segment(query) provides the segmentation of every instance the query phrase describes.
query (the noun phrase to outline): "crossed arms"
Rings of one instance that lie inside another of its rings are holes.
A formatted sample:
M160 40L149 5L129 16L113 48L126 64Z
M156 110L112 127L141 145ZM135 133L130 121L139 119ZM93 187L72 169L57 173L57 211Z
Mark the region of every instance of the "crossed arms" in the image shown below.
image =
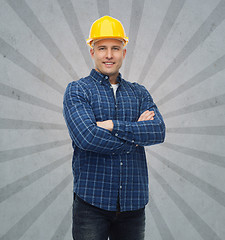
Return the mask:
M96 122L94 114L91 107L88 102L88 89L83 85L78 82L71 82L67 88L64 97L63 110L64 116L70 135L76 146L84 150L107 154L121 154L132 151L136 148L136 145L145 146L156 144L164 141L165 133L165 126L162 117L152 99L150 95L146 89L141 89L144 93L141 109L142 114L140 116L137 122L131 122L116 120L109 120L101 122Z
M138 120L139 121L137 122L142 121L154 120L154 115L155 115L154 111L151 111L147 110L143 113L142 113ZM107 120L105 121L100 122L96 122L99 127L106 129L110 131L114 130L113 129L113 127L114 125L112 120Z

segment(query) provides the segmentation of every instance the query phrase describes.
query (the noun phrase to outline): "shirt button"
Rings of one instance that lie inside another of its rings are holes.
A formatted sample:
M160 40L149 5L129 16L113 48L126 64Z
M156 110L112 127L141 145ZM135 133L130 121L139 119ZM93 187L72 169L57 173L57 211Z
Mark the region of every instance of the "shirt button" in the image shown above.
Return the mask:
M130 152L127 152L128 155Z
M134 140L132 140L132 143L134 143Z
M113 156L115 153L112 153Z
M115 133L115 136L118 136L118 133Z
M120 189L122 189L122 186L120 186Z
M105 79L108 79L108 76L105 76Z
M120 164L122 167L123 163L123 162L121 162Z

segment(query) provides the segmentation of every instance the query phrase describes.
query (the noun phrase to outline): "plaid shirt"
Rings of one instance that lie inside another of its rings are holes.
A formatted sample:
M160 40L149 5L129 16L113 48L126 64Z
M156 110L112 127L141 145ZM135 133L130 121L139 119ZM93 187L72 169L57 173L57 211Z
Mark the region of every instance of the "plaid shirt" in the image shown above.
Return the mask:
M144 207L148 201L148 174L144 146L147 146L163 142L165 135L165 126L162 117L153 101L153 100L146 88L136 83L131 83L122 79L120 73L117 79L119 86L116 93L116 99L114 96L113 90L107 76L98 72L93 69L88 77L69 83L65 92L64 99L64 117L71 137L74 150L72 165L74 178L74 192L85 201L90 204L105 210L113 211L117 211L117 201L119 195L120 207L120 211L127 211L136 210ZM140 115L147 110L153 110L155 113L154 120L136 122ZM112 132L97 126L96 121L113 120L114 126Z

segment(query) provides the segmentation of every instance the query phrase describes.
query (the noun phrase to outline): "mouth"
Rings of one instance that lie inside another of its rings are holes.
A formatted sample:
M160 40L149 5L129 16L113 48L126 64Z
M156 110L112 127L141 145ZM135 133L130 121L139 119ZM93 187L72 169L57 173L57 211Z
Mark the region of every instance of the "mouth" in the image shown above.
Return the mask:
M104 65L108 67L110 67L114 65L114 62L103 62Z

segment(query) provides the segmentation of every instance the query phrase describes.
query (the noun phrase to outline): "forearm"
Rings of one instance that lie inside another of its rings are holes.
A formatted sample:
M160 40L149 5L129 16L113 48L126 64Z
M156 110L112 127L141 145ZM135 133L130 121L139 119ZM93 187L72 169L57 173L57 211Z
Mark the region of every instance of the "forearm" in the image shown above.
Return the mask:
M100 122L97 122L97 125L102 128L106 129L112 132L113 135L119 138L124 140L135 144L144 146L151 145L163 142L164 141L165 133L165 126L162 118L158 111L156 118L154 111L148 111L148 110L143 113L142 113L137 122L131 122L115 120L108 120Z
M69 132L71 138L74 142L76 146L77 146L83 150L96 152L106 154L122 154L130 152L135 149L135 145L122 139L120 139L112 135L110 131L97 126L96 123L89 121L91 120L83 121L80 118L70 117L73 116L64 106L64 115ZM88 126L83 125L85 121Z
M113 120L113 127L112 134L117 137L126 141L142 146L147 146L155 144L161 143L164 141L165 135L165 125L162 119L156 115L153 120L142 121L136 122L129 122L117 120Z
M137 83L133 83L139 91L139 98L141 102L140 107L140 112L141 114L137 122L132 122L116 120L113 120L113 127L112 134L117 137L124 140L135 144L141 146L147 146L164 142L165 136L165 125L163 119L148 90L143 86Z

